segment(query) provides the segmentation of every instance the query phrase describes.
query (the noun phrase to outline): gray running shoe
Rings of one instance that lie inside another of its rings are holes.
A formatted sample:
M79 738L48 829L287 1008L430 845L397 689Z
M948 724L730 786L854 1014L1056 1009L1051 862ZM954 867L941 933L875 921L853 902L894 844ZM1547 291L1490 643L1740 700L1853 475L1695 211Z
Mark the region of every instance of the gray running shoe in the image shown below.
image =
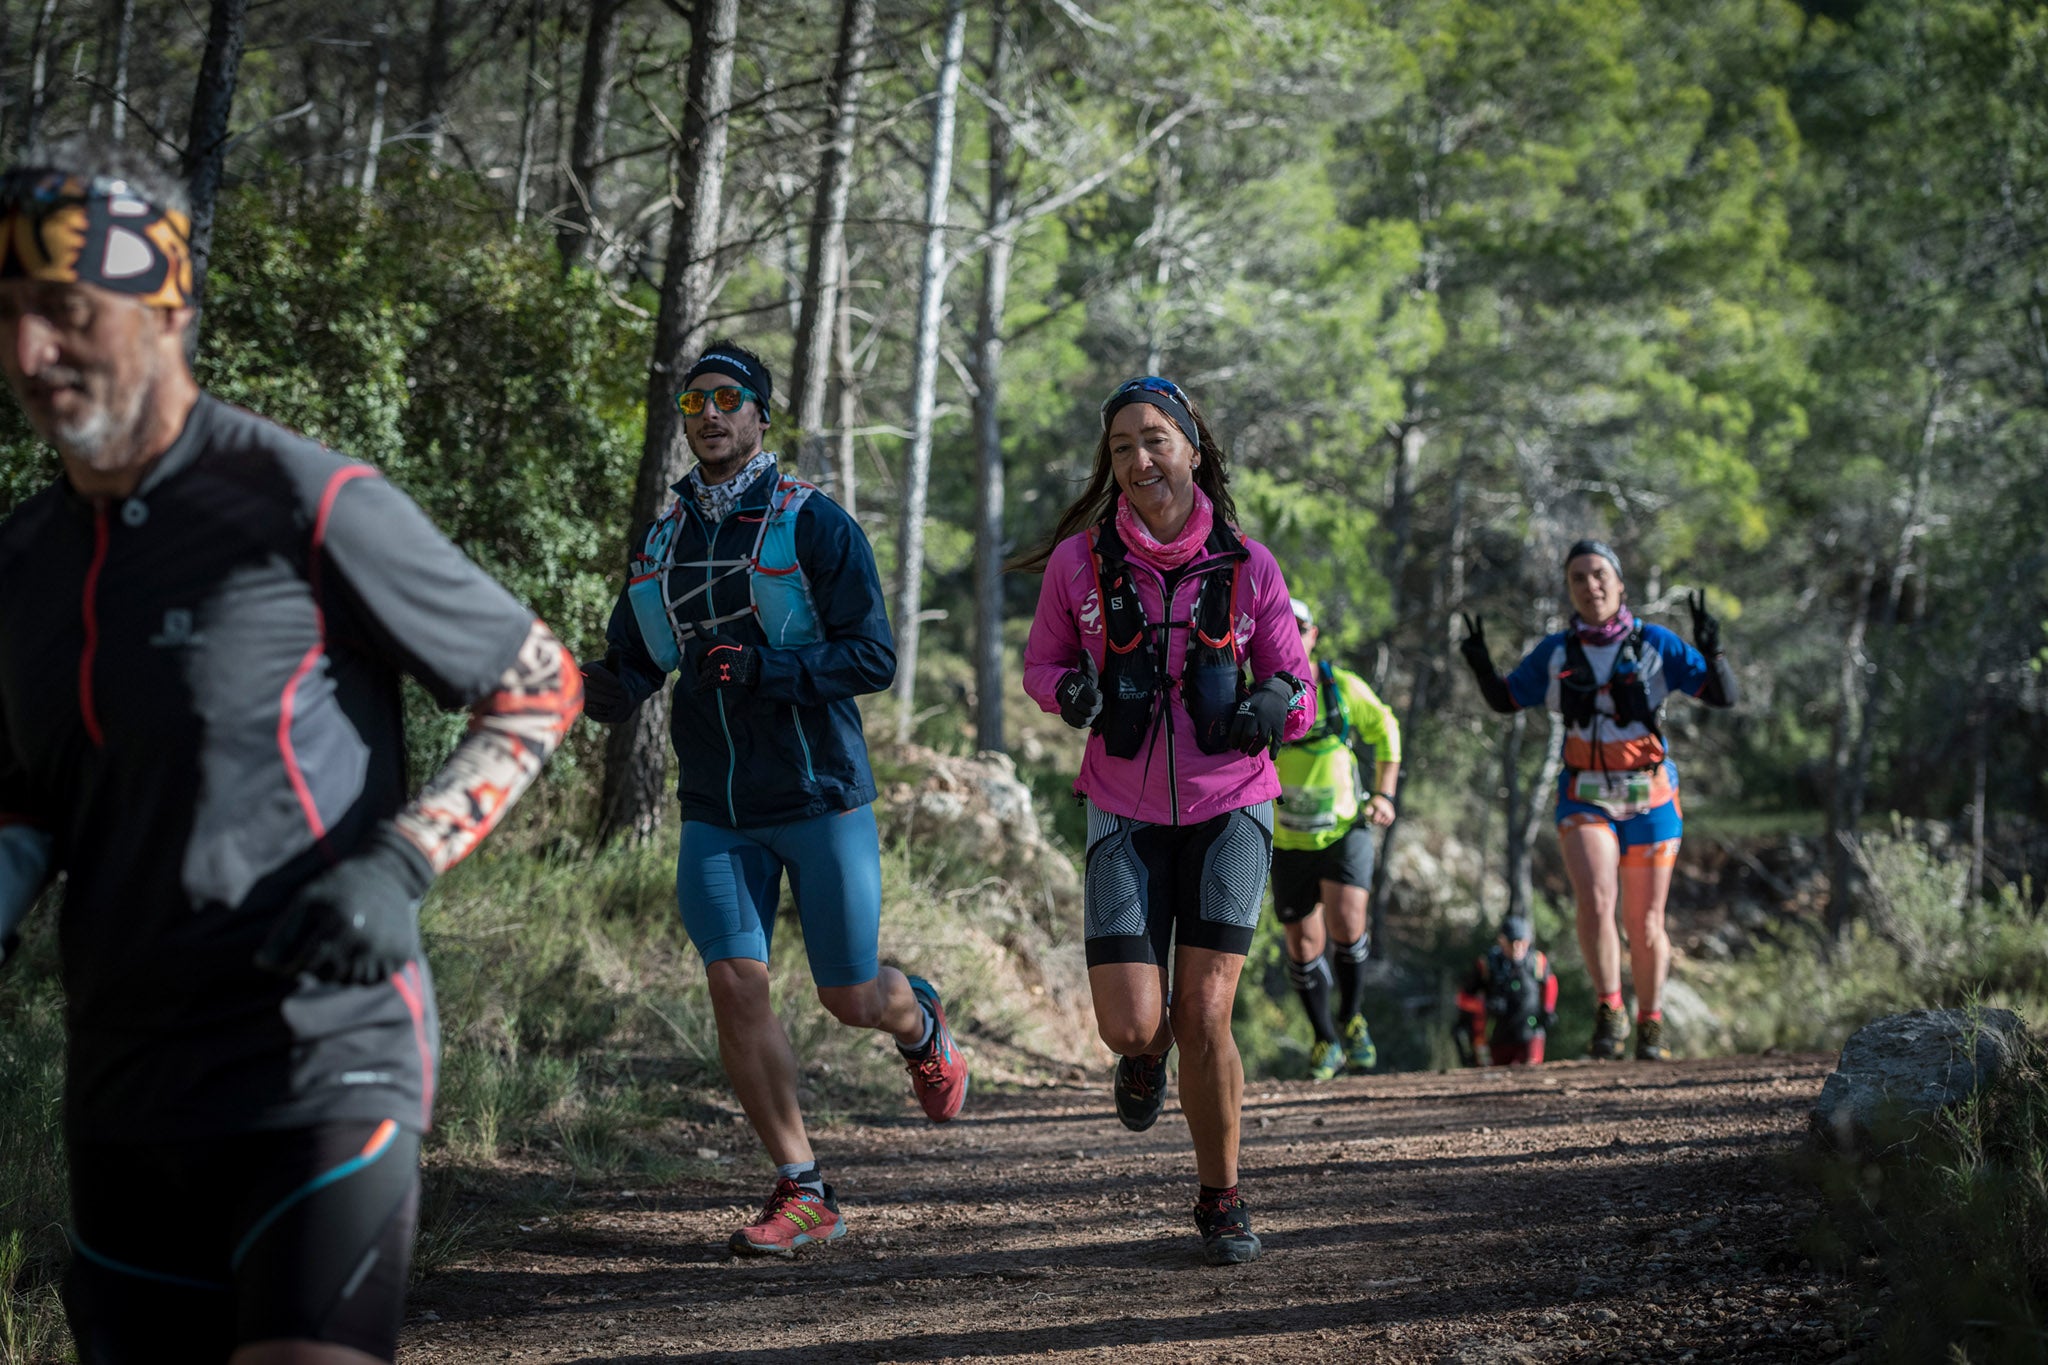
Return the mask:
M1662 1040L1663 1020L1656 1018L1639 1020L1635 1056L1638 1061L1669 1061L1672 1057L1672 1051Z
M1602 1004L1598 1007L1595 1030L1587 1053L1595 1060L1621 1060L1625 1055L1625 1044L1629 1034L1628 1018L1624 1010Z

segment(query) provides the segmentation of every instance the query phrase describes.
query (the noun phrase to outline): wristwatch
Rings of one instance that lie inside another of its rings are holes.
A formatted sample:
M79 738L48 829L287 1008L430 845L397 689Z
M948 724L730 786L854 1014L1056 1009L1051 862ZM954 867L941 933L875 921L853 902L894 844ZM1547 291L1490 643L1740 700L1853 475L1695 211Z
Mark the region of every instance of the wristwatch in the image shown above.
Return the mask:
M1386 800L1391 811L1398 815L1398 803L1395 797L1388 793L1375 790L1368 795L1367 800L1368 805L1373 798Z

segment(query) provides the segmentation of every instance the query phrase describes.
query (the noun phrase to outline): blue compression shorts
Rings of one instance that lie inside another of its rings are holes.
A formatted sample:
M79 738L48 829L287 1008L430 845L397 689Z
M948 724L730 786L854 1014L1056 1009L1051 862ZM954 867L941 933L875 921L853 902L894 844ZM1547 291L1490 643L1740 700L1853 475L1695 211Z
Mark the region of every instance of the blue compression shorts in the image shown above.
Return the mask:
M677 868L677 900L684 928L705 962L742 958L768 962L782 878L786 869L801 922L814 985L825 987L857 985L877 977L881 882L877 823L871 806L866 806L783 824L735 829L692 820L683 824Z

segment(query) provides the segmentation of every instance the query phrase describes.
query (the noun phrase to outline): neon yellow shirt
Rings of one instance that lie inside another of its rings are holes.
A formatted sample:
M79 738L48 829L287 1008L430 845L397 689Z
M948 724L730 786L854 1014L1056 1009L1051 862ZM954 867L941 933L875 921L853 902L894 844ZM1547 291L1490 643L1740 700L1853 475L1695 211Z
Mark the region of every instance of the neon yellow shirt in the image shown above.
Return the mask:
M1367 788L1364 749L1378 762L1400 762L1400 728L1393 712L1358 674L1332 665L1317 664L1318 712L1314 727L1301 741L1281 746L1275 760L1283 798L1277 809L1273 844L1278 849L1313 850L1331 846L1351 830L1359 815Z

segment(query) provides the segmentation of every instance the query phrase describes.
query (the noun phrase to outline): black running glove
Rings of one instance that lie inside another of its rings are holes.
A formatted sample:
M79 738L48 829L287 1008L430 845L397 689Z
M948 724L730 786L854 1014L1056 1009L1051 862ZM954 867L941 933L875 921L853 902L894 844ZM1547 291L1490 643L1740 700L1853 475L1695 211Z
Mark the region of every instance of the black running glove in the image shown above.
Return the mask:
M1517 709L1505 681L1499 675L1491 659L1483 628L1483 619L1477 616L1460 613L1467 635L1459 644L1459 649L1474 674L1483 697L1492 710L1508 715Z
M1461 612L1461 618L1467 633L1458 646L1462 655L1475 675L1482 680L1497 673L1491 660L1488 645L1484 635L1483 618Z
M1718 620L1707 610L1705 590L1701 589L1688 595L1686 600L1692 619L1692 626L1695 645L1702 655L1709 659L1721 653Z
M420 902L435 877L425 855L391 824L377 826L355 852L305 882L286 905L273 931L256 954L257 966L286 976L306 972L324 981L368 985L387 978L419 953L417 917Z
M1279 673L1261 683L1243 699L1230 719L1225 741L1229 747L1249 756L1278 748L1287 715L1298 690L1298 684L1289 675Z
M622 681L606 662L600 660L581 664L585 698L583 714L587 718L606 725L622 723L631 717L636 708Z
M705 636L707 644L699 660L696 693L703 694L719 688L751 688L758 683L761 667L760 651L757 646L741 643L719 635Z
M1103 702L1097 667L1092 657L1084 649L1080 666L1064 675L1055 693L1061 717L1067 724L1078 729L1089 729L1101 713Z

